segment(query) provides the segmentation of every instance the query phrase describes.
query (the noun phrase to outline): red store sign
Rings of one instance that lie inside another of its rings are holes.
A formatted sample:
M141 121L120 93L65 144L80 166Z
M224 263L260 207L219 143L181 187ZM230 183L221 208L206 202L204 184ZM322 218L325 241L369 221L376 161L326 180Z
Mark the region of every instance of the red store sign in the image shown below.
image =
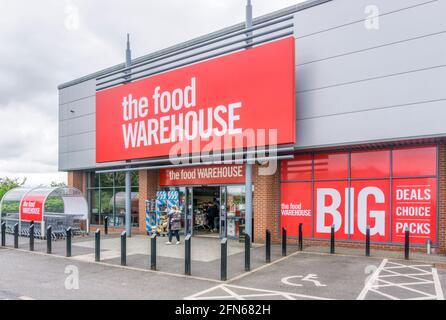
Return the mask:
M45 200L45 196L39 195L25 195L20 203L20 220L25 221L34 221L38 222L42 221L43 217L43 205Z
M211 165L209 166L187 167L180 168L164 169L160 170L160 186L198 185L219 184L243 184L245 181L245 165Z
M295 53L294 36L280 40L150 77L96 93L96 162L104 162L166 156L178 154L178 148L189 150L180 154L190 154L208 150L216 151L269 145L294 144L296 139L295 128Z

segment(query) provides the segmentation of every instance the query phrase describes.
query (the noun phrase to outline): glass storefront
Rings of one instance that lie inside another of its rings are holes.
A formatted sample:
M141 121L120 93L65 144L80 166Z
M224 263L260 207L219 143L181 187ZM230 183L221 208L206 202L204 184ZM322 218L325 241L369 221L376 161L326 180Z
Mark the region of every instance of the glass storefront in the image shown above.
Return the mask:
M91 224L95 225L103 224L105 215L109 217L109 226L116 227L125 227L125 173L103 173L101 174L89 173L88 185L89 211ZM139 224L139 177L138 172L132 172L131 182L132 186L131 194L132 202L131 208L132 214L132 226L137 227Z
M168 191L179 191L179 205L182 212L182 228L181 232L185 234L202 235L218 237L226 237L236 239L244 232L245 224L245 186L237 185L230 185L226 186L201 186L179 187L165 187L161 190Z

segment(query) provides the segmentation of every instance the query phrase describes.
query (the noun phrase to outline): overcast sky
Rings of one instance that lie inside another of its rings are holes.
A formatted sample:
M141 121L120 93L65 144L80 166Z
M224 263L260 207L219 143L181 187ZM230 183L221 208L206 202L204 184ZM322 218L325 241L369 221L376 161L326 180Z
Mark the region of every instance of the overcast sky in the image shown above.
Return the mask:
M58 98L57 85L116 64L123 62L126 32L131 33L133 58L244 21L245 0L109 0L41 0L37 1L21 0L0 0L0 177L27 177L27 185L48 184L52 181L66 182L66 173L58 173ZM255 17L302 2L301 0L253 0Z

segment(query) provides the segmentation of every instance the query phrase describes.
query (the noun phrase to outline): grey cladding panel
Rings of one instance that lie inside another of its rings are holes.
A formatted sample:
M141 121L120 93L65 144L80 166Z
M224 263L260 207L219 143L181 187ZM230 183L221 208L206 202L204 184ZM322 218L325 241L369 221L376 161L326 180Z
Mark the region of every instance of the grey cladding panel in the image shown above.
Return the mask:
M296 61L298 65L329 58L362 50L366 50L380 46L387 45L397 42L422 37L440 32L446 32L446 21L443 17L446 10L446 1L443 0L380 16L380 30L367 30L364 25L364 21L359 21L355 23L307 37L299 38L296 41L296 48L297 56ZM299 35L299 27L295 26L295 34Z
M319 117L336 114L365 111L371 109L378 109L436 100L446 100L446 90L444 90L444 82L438 79L446 79L446 67L405 74L393 77L387 77L369 81L353 83L353 84L328 88L320 90L306 92L297 94L297 103L299 112L297 116L298 119L305 119Z
M436 1L422 0L376 0L372 1L368 0L333 0L322 5L301 11L295 14L295 35L298 38L340 27L345 25L364 20L366 16L365 12L366 6L375 5L379 7L381 15L385 14L405 8L421 4Z
M297 148L314 148L320 146L332 146L433 136L444 136L446 132L446 122L437 120L446 117L446 96L443 84L446 74L446 22L442 16L446 9L446 1L374 1L381 11L380 24L381 29L376 31L366 30L364 26L364 10L369 1L355 0L335 0L325 5L295 14L297 59L296 81L297 85ZM322 31L303 37L315 24L314 30ZM306 26L310 13L314 24Z
M95 114L85 115L87 116L76 117L72 119L64 120L59 122L60 131L64 131L68 134L65 135L75 135L95 131Z
M386 46L359 52L349 55L345 55L334 58L300 66L296 70L297 75L296 78L298 92L303 91L319 89L321 88L377 78L440 66L446 65L446 45L446 33L442 33L437 35L399 43L391 46ZM431 49L436 47L436 51Z
M66 104L60 105L59 112L60 110L59 116L59 120L65 120L87 115L95 113L95 96L84 98Z
M427 137L446 134L446 127L443 122L437 119L446 119L446 103L443 101L430 103L413 105L405 107L386 109L380 109L363 112L336 115L313 119L309 119L297 122L298 147L303 148L313 148L321 146L342 145L352 143L357 143L410 138ZM408 130L400 130L405 127ZM308 140L312 144L306 144Z

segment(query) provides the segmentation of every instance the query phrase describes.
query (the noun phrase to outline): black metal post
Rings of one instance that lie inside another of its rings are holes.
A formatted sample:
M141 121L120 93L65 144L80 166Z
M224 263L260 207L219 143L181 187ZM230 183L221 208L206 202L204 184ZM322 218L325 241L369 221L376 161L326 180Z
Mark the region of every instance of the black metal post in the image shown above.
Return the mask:
M405 250L404 248L405 254L405 260L409 260L409 258L410 250L409 252L410 246L410 232L408 228L406 228L405 233Z
M266 244L265 249L266 263L270 263L271 261L271 234L269 230L266 230Z
M18 236L19 226L17 222L14 226L14 248L18 248L19 246L19 240Z
M121 266L126 266L126 231L123 231L121 234Z
M2 222L1 227L1 246L6 246L6 222Z
M71 257L72 253L71 254L72 248L72 231L71 227L70 227L66 229L66 257Z
M330 253L333 254L335 253L335 227L333 224L331 227L331 231L330 248Z
M370 255L370 226L367 226L366 233L366 253L365 253L368 258Z
M251 240L249 235L247 234L245 234L245 271L248 272L250 271L251 267L251 256L250 252L251 246Z
M185 238L185 274L187 275L191 275L191 234L188 234Z
M150 266L151 264L151 270L156 270L156 251L156 243L157 235L155 234L154 233L151 237L151 252L150 256L151 260Z
M52 244L51 240L52 232L52 227L50 226L48 226L46 231L47 249L47 254L51 254L52 252Z
M97 229L95 233L95 261L98 262L100 261L100 229Z
M254 243L254 228L255 230L254 225L255 227L254 220L254 216L252 219L251 230L251 234L252 234L251 238L251 242Z
M32 223L29 228L29 235L30 239L29 244L29 249L30 251L34 251L34 223L32 220Z
M227 238L223 238L221 241L221 281L226 281L227 279Z
M108 235L108 216L105 216L104 219L104 234L107 235Z
M282 228L282 256L286 256L287 254L287 232L285 228Z
M303 251L303 224L301 223L299 224L298 237L298 243L299 251Z

